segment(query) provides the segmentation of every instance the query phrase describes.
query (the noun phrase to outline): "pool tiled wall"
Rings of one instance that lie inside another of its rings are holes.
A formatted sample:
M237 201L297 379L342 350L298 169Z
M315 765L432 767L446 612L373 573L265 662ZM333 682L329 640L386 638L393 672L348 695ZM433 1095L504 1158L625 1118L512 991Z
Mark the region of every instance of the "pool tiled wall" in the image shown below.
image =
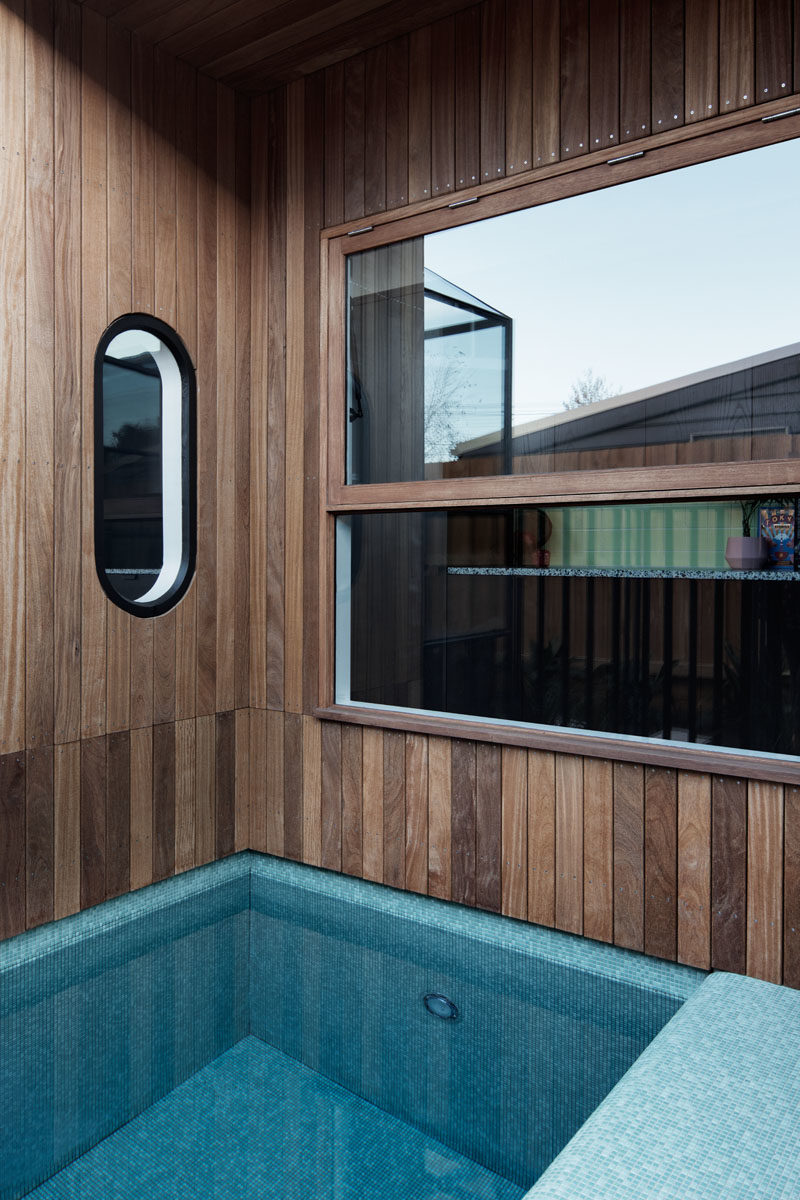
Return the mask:
M247 1034L247 968L249 881L240 864L229 861L174 879L0 944L0 1200L16 1198L143 1110Z
M387 1111L411 1123L497 1173L524 1185L535 1179L678 1008L702 975L664 963L645 963L638 956L446 904L274 860L254 857L251 887L251 1030L259 1037ZM446 994L460 1009L457 1021L440 1020L426 1012L422 998L429 992Z
M518 1185L529 1186L703 978L702 973L536 927L247 852L0 944L0 1200L16 1200L250 1034ZM429 991L447 994L460 1009L457 1021L443 1021L427 1012L422 999Z

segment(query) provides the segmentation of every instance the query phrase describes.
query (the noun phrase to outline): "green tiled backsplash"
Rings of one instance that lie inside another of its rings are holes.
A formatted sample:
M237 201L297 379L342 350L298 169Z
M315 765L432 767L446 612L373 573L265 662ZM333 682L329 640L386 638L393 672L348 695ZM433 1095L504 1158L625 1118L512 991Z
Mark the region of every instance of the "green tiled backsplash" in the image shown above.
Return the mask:
M727 538L742 534L742 510L737 500L733 502L685 503L646 505L615 505L548 509L554 528L547 544L551 556L550 565L554 567L619 567L725 569L727 565L724 556Z

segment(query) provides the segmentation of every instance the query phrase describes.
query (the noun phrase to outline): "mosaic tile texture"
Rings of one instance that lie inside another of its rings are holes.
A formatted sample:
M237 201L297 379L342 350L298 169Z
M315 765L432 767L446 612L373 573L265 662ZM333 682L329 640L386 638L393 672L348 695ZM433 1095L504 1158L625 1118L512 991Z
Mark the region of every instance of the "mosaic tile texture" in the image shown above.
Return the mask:
M240 867L219 872L201 869L199 879L172 880L126 898L0 944L0 1199L16 1198L153 1103L247 1034L247 969L249 882Z
M31 1200L79 1200L101 1196L106 1200L182 1200L199 1197L227 1200L300 1200L327 1196L345 1200L518 1200L523 1190L309 1070L250 1036L32 1193Z
M650 1046L529 1192L530 1200L794 1200L800 1197L800 992L741 976L716 973L711 975Z
M357 1094L450 1145L497 1173L528 1187L680 1006L682 996L704 976L656 963L655 973L668 987L644 986L640 958L486 914L477 923L459 906L391 893L326 873L291 868L285 881L282 866L265 859L254 864L251 885L251 1031ZM442 1020L428 1014L422 999L429 993L445 994L458 1006L459 1020ZM398 1071L398 1047L402 1047L403 1071Z
M702 979L701 973L521 923L246 852L0 945L0 1200L16 1200L82 1154L147 1111L252 1034L292 1059L306 1082L286 1093L302 1097L302 1110L264 1116L264 1130L302 1126L310 1085L346 1088L355 1109L341 1122L337 1171L346 1179L381 1161L352 1132L363 1113L382 1109L387 1120L406 1122L417 1163L429 1161L430 1138L516 1190L484 1193L488 1196L516 1195L529 1186ZM268 1104L246 1079L235 1087L224 1073L204 1095L203 1158L208 1179L225 1178L230 1126L257 1141L247 1154L263 1152L261 1125L248 1134L251 1108ZM384 1196L461 1197L430 1177L419 1193L401 1172L398 1192L375 1191ZM444 993L458 1005L459 1019L445 1022L426 1011L422 998L429 992ZM183 1135L182 1115L170 1131L147 1139L142 1166ZM100 1157L105 1170L139 1179L138 1160ZM174 1177L169 1154L146 1169ZM305 1194L332 1200L351 1192L317 1190L318 1182ZM384 1138L380 1179L395 1155ZM114 1196L107 1181L82 1195ZM455 1188L459 1174L448 1165L445 1174ZM463 1194L482 1196L473 1180ZM120 1191L119 1196L161 1193Z

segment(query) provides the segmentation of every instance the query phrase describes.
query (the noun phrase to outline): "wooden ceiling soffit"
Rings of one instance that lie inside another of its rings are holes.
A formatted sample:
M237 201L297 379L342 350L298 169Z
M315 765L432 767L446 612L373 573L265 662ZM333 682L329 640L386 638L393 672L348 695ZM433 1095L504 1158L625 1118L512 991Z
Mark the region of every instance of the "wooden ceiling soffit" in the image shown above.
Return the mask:
M257 0L84 0L87 6L122 25L168 54L182 59L225 84L249 93L262 93L354 55L472 5L464 0L427 0L425 6L414 0Z

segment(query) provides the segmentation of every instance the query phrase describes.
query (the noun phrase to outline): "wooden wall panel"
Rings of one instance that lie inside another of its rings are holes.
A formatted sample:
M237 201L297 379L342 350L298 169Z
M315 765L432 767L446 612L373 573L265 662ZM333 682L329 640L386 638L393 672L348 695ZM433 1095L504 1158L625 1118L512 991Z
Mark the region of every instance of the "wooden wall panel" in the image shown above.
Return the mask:
M294 252L286 258L286 306L285 515L284 617L285 627L284 658L284 706L287 711L299 712L303 710L303 667L304 645L303 593L304 555L302 549L304 533L304 470L305 384L305 263L304 164L303 153L305 134L304 89L299 83L287 89L287 157L285 242Z
M643 903L644 881L644 772L641 765L615 762L614 769L614 943L636 950L644 950L644 907Z
M476 901L476 823L477 777L476 744L460 739L454 739L451 743L451 899L462 904L474 905Z
M408 37L400 37L386 46L386 133L385 156L385 206L391 209L407 204L408 192L409 99L409 62Z
M794 92L798 66L797 12L790 0L666 0L487 0L257 100L246 100L64 0L14 0L0 9L2 160L0 207L9 236L2 242L3 334L27 353L3 358L0 533L3 578L17 581L0 598L0 803L8 832L0 851L0 935L247 846L674 958L800 984L797 943L798 807L793 789L565 755L317 721L317 701L319 228L530 169ZM91 516L91 368L97 336L109 319L130 306L174 321L198 365L201 471L198 575L177 612L157 623L127 618L108 605L93 574Z
M777 983L782 979L783 815L784 785L751 782L747 790L747 919L746 974Z
M486 0L482 6L480 104L480 172L482 180L498 179L505 174L506 110L505 106L506 78L506 16L504 0Z
M755 0L755 102L764 102L775 99L791 91L793 63L792 27L793 23L792 0Z
M651 5L649 0L620 0L620 135L623 142L648 135L651 131Z
M585 936L610 943L613 939L613 767L610 761L599 759L585 759L584 765L583 800L584 849L583 854L583 895L584 899L583 930Z
M364 139L364 210L371 212L380 212L386 208L387 120L387 47L383 45L371 50L365 55L364 106L369 119L365 120ZM307 159L313 157L313 152L305 154Z
M719 110L718 80L719 76L719 6L717 0L685 0L685 119L687 123L700 121L716 114Z
M236 778L250 774L242 733L249 731L250 277L250 101L212 83L199 92L197 73L68 0L29 0L0 10L1 167L0 204L5 234L0 251L2 337L19 352L3 355L0 473L0 563L6 583L0 601L0 795L8 816L1 870L14 872L15 887L4 890L3 932L64 915L250 843L249 813L236 807ZM95 574L93 504L94 355L98 338L110 320L128 311L152 312L176 327L200 369L202 534L197 579L177 611L153 621L129 617L107 601ZM197 705L221 726L217 746L196 728Z
M697 772L678 772L677 893L677 960L702 969L709 969L711 962L711 779Z
M564 159L577 157L588 152L589 144L589 13L588 0L561 0L561 38L560 51L561 73L561 92L560 157Z
M236 709L234 717L234 803L235 809L234 832L234 851L238 852L250 848L251 771L250 767L251 751L255 757L257 752L255 743L251 743L251 715L249 709Z
M342 843L341 850L342 862L341 869L346 873L357 876L362 874L363 866L362 843L362 732L359 726L347 726L342 729L342 780Z
M572 755L557 755L555 768L555 926L573 933L583 933L583 866L584 844L583 817L583 759Z
M80 745L77 741L56 746L54 753L54 902L53 917L58 918L72 914L80 909Z
M105 799L106 817L106 896L124 895L130 889L130 733L126 730L109 734L107 741L106 795Z
M336 724L325 723L321 730L321 750L322 756L320 814L321 836L321 865L327 869L341 871L342 864L342 728Z
M589 123L589 149L593 150L599 147L615 147L619 145L619 82L620 76L619 61L620 45L619 22L619 0L590 0L589 41L589 96L590 100Z
M405 888L424 894L428 891L429 838L428 817L428 739L420 735L408 734L405 738L405 779L406 783L405 808Z
M107 323L107 210L106 45L106 22L87 11L83 16L81 96L81 156L83 187L81 193L81 253L83 278L92 280L92 286L83 286L81 296L82 479L89 482L93 471L93 399L94 349ZM81 545L82 587L81 658L81 736L88 739L104 733L106 726L106 636L107 602L96 575L94 562L93 491L84 484L82 488Z
M653 132L683 125L684 113L684 9L683 0L661 0L652 6L651 46L652 66L652 88L651 107Z
M745 780L714 776L712 784L711 882L712 923L711 928L711 968L744 973L746 968L746 944L747 808L746 785Z
M217 713L215 723L215 836L214 857L218 859L232 854L235 849L236 823L236 760L235 715L233 711Z
M362 861L363 877L378 882L383 881L383 859L384 837L383 833L384 743L382 731L366 728L363 732L362 755L362 776L363 798L362 821Z
M429 198L431 186L431 71L432 35L430 27L424 27L409 36L409 132L408 198L411 203Z
M528 759L528 920L551 927L555 921L555 842L556 832L555 809L555 755L544 751L529 751Z
M453 191L455 184L455 26L453 18L448 18L435 24L431 32L431 192L432 196ZM366 211L378 211L368 205Z
M524 921L528 914L528 764L526 751L504 746L502 754L501 796L483 797L479 792L479 820L478 829L479 881L489 880L491 889L484 883L478 896L481 907L494 908ZM491 839L481 832L487 828L493 835ZM487 812L487 798L494 807ZM492 863L489 852L490 847L496 860ZM486 747L483 753L494 748Z
M60 399L78 396L80 372L80 301L81 279L80 240L80 13L66 0L56 3L54 45L54 224L55 228L54 319L54 395ZM81 417L79 405L58 402L55 406L54 436L55 470L54 507L54 648L54 743L71 743L80 737L80 610L81 591L80 558L74 552L75 531L79 528L82 478L80 445Z
M719 40L720 112L728 112L754 104L755 72L754 0L720 0L719 16L720 24Z
M648 767L645 772L644 939L645 952L661 958L675 959L677 950L677 781L675 771Z
M385 731L383 738L383 881L393 887L403 888L405 884L405 853L406 843L405 800L405 734L395 731Z
M301 827L301 860L313 866L320 866L322 861L321 795L322 777L321 744L321 724L311 717L302 717L302 775L297 794L299 805L298 823Z
M3 451L0 455L0 571L5 582L0 594L0 755L25 746L25 412L18 399L25 394L25 354L4 353L0 376L0 427L3 437ZM25 92L19 81L24 79L25 61L24 4L16 1L0 8L0 40L6 69L0 72L0 120L2 127L0 183L0 218L4 234L0 242L0 332L4 347L25 345L26 291L25 230L26 199Z
M480 179L479 101L480 53L480 8L472 7L455 15L455 108L454 113L455 131L454 172L458 187L468 188Z
M532 157L532 7L530 0L507 0L506 11L506 95L505 99L506 119L506 174L510 175L530 169Z
M784 889L783 912L783 983L793 987L800 987L800 788L786 786L784 802Z
M428 890L430 895L445 899L450 899L452 888L452 852L451 829L452 785L452 768L450 744L447 739L435 737L428 740L428 760L429 774L428 813L429 846L428 855Z
M25 796L26 894L26 927L30 928L54 919L55 880L54 777L54 752L52 746L28 751L26 755L25 772L26 792Z
M501 865L504 861L502 836L504 809L509 809L509 836L514 823L511 814L525 805L526 797L518 785L519 757L510 759L501 747L484 744L476 748L476 905L491 911L500 911L502 903ZM523 857L519 849L516 856L517 862Z
M0 938L12 937L26 928L26 812L25 757L23 753L0 755L0 821L4 834L0 842Z
M25 409L25 529L27 550L25 557L25 711L26 741L29 746L52 746L54 738L54 694L53 687L54 633L53 562L54 483L54 240L53 13L51 0L28 0L25 17L40 36L25 39L25 137L27 172L25 224L25 391L29 399Z

